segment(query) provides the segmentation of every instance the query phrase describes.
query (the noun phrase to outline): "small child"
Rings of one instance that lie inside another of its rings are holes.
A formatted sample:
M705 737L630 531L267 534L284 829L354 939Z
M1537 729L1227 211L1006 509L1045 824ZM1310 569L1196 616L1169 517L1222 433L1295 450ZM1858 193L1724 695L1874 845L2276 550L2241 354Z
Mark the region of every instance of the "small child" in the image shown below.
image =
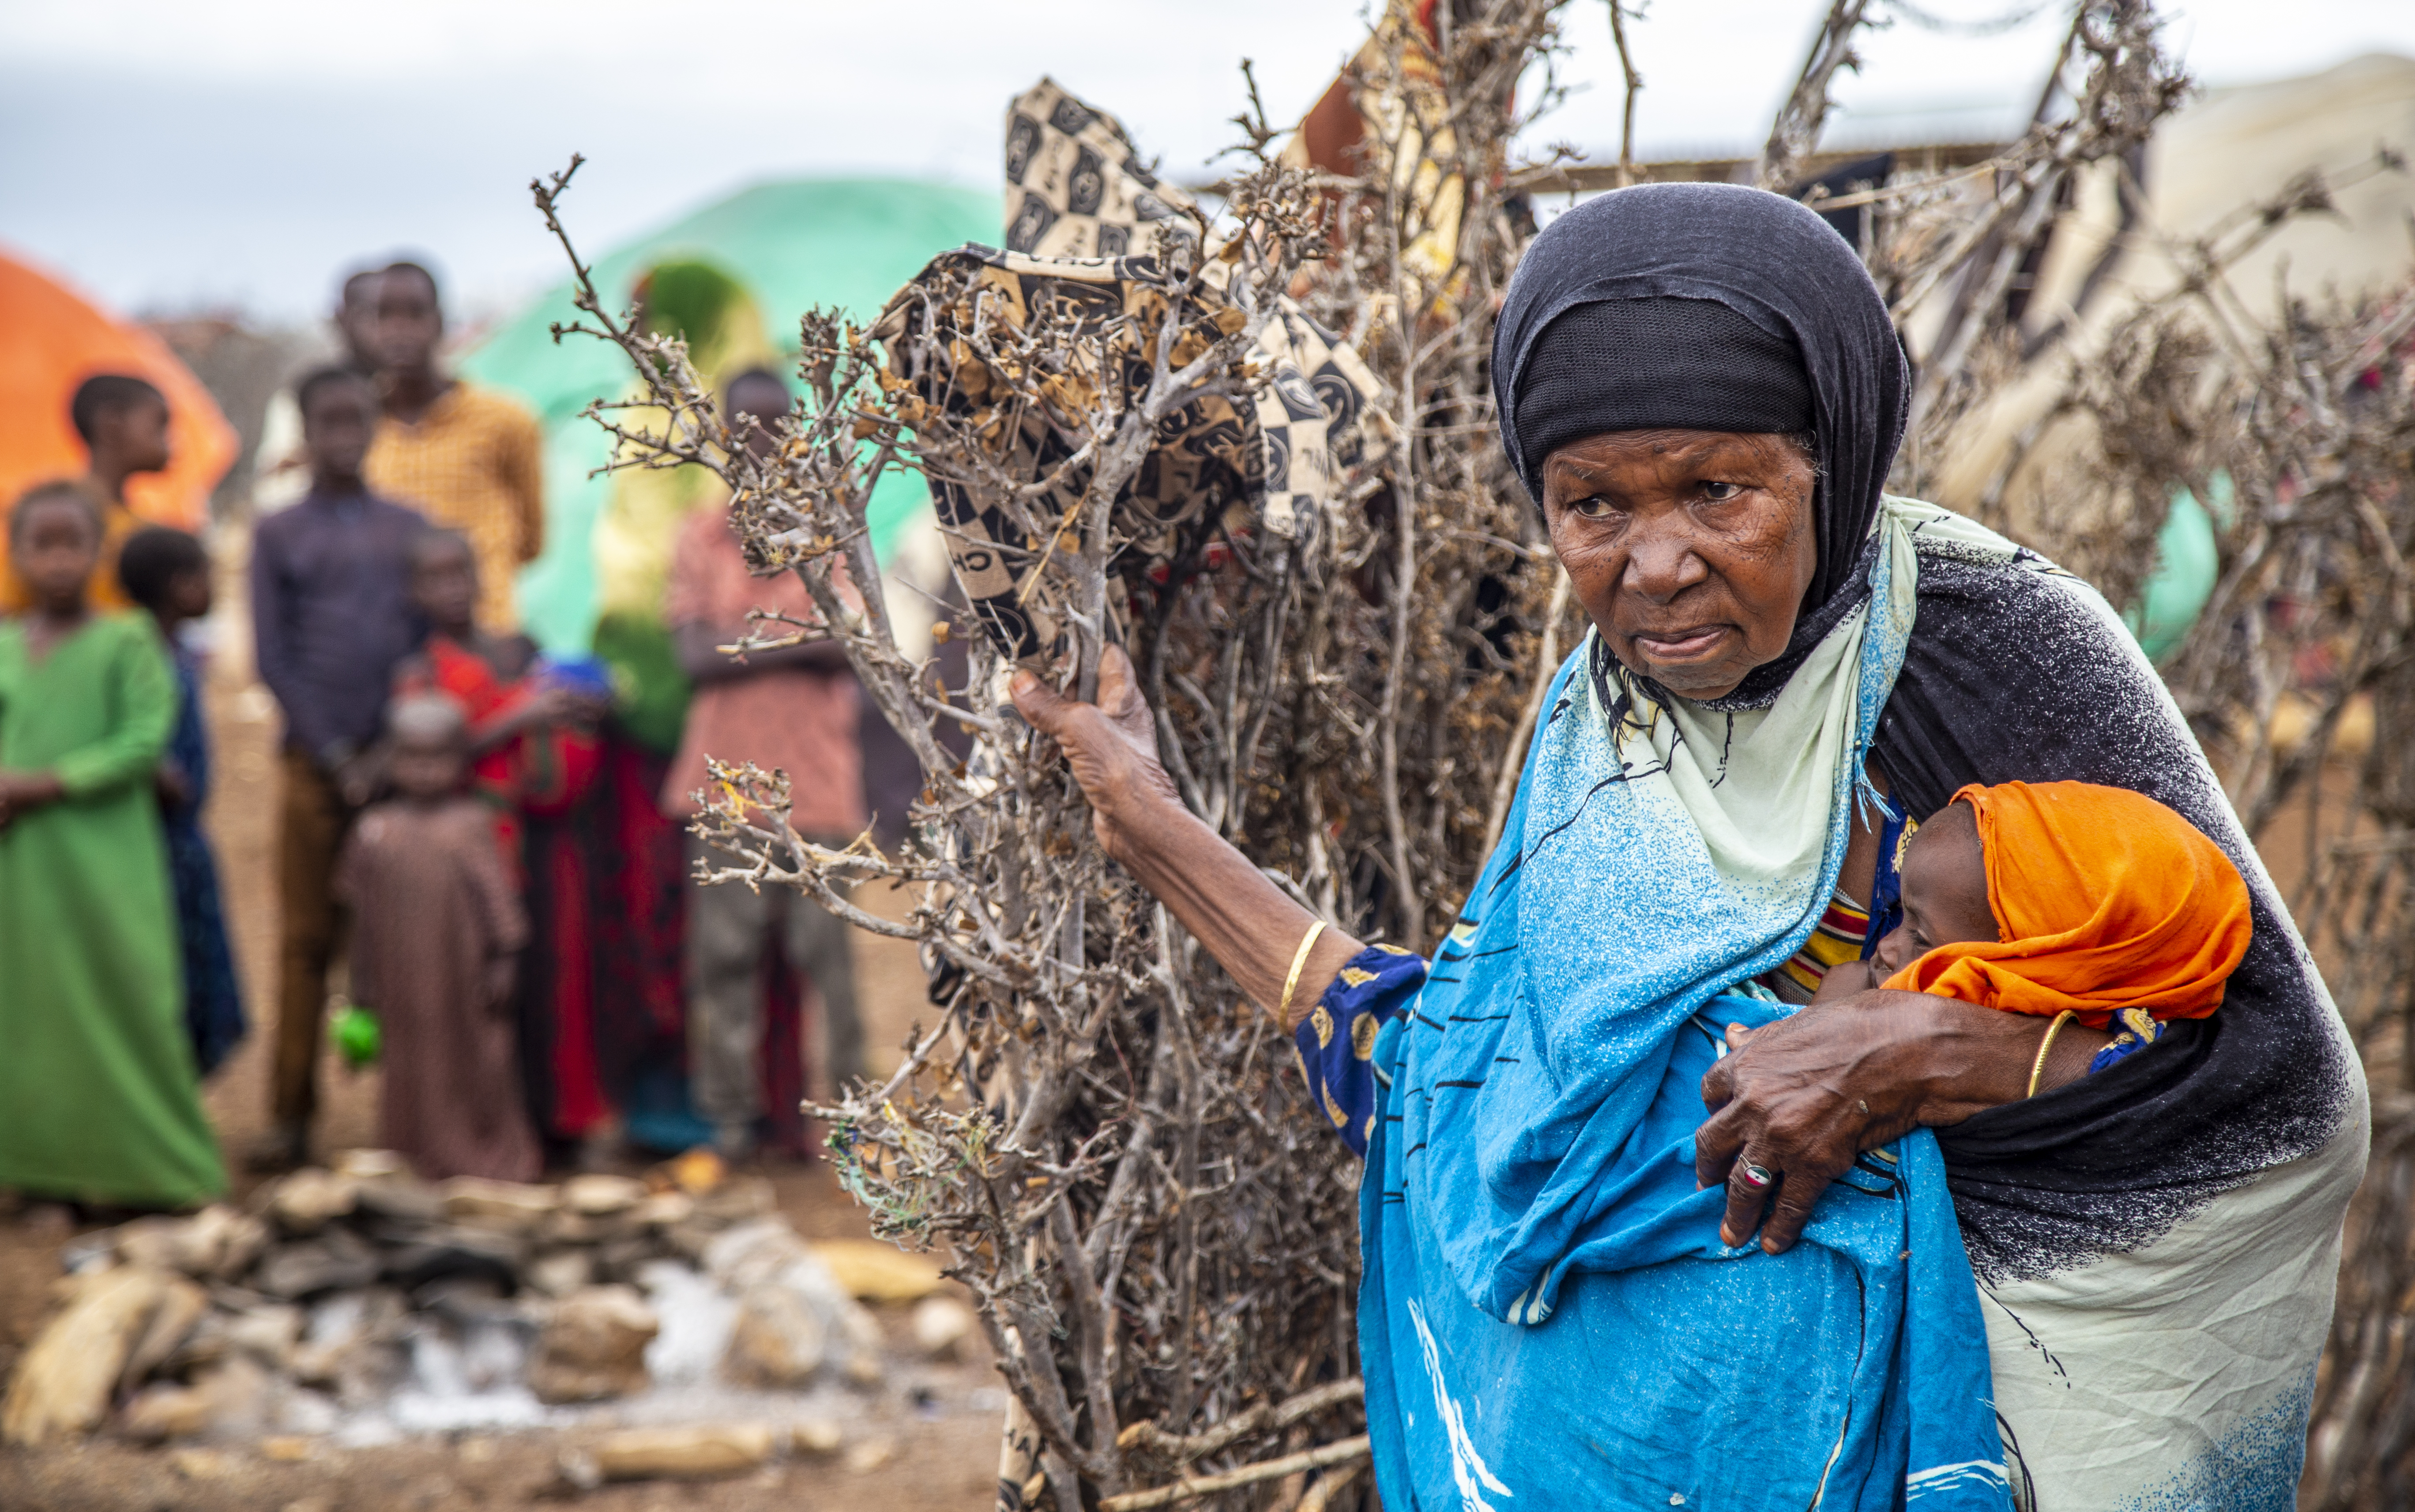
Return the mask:
M2168 806L2126 789L2073 782L1965 786L1908 841L1900 865L1902 923L1881 940L1870 960L1834 968L1814 1002L1827 1001L1873 986L1925 993L2060 1022L2066 1013L2086 1028L2116 1032L2089 1068L2097 1071L2159 1038L2165 1020L2210 1016L2222 1002L2225 981L2245 954L2252 929L2247 889L2237 868L2214 844Z
M468 723L458 703L439 694L398 699L387 715L386 775L397 797L366 810L354 828L337 875L337 889L354 917L352 990L382 1017L384 1070L379 1138L431 1180L462 1175L526 1182L539 1174L540 1151L523 1103L512 1009L517 956L528 937L525 915L496 840L489 809L465 791L470 741Z
M524 814L551 816L564 811L589 789L600 767L601 748L593 730L605 705L553 673L527 636L489 633L475 621L481 596L476 559L469 537L455 530L432 527L415 538L411 552L411 598L429 628L422 648L396 666L393 688L396 698L437 692L456 701L466 713L473 789L489 804L505 854L517 869L521 864Z
M178 712L156 779L179 921L186 987L186 1023L199 1070L205 1078L218 1069L248 1028L222 914L217 865L200 819L210 787L211 761L200 695L201 661L180 632L209 615L214 603L211 564L200 540L186 531L148 526L128 537L120 551L116 573L129 601L150 615L172 656L178 687Z

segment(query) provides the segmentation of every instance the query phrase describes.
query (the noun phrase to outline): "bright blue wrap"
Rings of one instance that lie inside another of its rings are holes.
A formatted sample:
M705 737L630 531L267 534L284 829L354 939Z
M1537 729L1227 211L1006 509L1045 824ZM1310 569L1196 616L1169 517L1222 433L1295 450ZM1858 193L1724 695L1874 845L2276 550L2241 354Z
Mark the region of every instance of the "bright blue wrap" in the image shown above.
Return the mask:
M1802 1242L1780 1257L1718 1242L1723 1190L1694 1190L1692 1133L1703 1118L1699 1082L1718 1053L1725 1023L1762 1024L1791 1011L1776 1002L1720 996L1679 1030L1645 1115L1623 1139L1605 1140L1603 1196L1542 1325L1504 1323L1476 1307L1451 1283L1440 1250L1452 1224L1420 1220L1403 1186L1402 1124L1390 1121L1404 1037L1427 1032L1411 1018L1391 1018L1375 1040L1376 1066L1394 1085L1383 1093L1360 1199L1363 1259L1358 1330L1378 1486L1387 1508L1643 1507L2004 1509L2010 1502L1989 1391L1985 1333L1933 1135L1923 1129L1869 1156L1823 1195Z
M1700 1082L1723 1050L1726 1024L1768 1024L1792 1010L1736 990L1800 948L1837 882L1866 756L1912 619L1908 523L1889 516L1870 572L1870 606L1837 628L1775 704L1741 712L1662 704L1586 640L1555 679L1501 844L1423 981L1369 956L1337 981L1301 1040L1304 1061L1368 1057L1380 1086L1371 1118L1327 1094L1328 1115L1349 1134L1372 1130L1362 1195L1361 1347L1379 1487L1388 1508L1615 1507L2004 1509L2011 1499L1994 1413L1985 1330L1934 1137L1924 1130L1867 1156L1820 1199L1800 1244L1780 1257L1719 1242L1722 1190L1696 1190L1693 1137L1705 1116Z

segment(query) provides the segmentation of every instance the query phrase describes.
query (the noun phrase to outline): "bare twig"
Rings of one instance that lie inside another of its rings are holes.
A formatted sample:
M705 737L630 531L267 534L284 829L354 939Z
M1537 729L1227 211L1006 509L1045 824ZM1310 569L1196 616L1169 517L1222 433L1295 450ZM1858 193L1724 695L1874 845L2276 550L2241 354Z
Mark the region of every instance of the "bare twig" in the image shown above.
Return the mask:
M1102 1499L1100 1504L1102 1512L1143 1512L1148 1508L1173 1505L1211 1494L1326 1466L1366 1459L1370 1452L1370 1437L1363 1435L1213 1475L1184 1479L1167 1486Z

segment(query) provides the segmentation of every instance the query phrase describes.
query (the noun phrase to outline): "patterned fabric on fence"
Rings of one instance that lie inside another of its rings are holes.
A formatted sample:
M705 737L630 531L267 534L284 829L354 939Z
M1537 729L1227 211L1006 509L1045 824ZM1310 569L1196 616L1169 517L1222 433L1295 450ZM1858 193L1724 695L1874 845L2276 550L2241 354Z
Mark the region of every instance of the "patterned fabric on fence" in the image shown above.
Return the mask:
M892 352L891 388L912 387L906 412L923 403L997 427L991 458L1006 478L1027 485L1079 450L1091 416L1118 412L1145 395L1170 298L1160 253L1187 258L1203 224L1189 195L1158 182L1140 162L1120 124L1044 80L1009 112L1007 251L971 246L938 258L893 298L872 333ZM1264 379L1241 397L1205 397L1165 417L1140 469L1115 502L1119 570L1148 572L1178 550L1181 528L1213 518L1229 533L1297 539L1350 494L1387 423L1372 402L1382 389L1356 352L1282 297L1253 345L1250 366ZM1051 582L1036 574L1034 535L974 487L934 470L930 482L960 585L1003 651L1036 666L1059 643L1065 625ZM1081 325L1114 328L1102 341L1077 349L1089 360L1042 382L1048 407L1017 403L961 335L975 328L1018 332ZM1171 358L1178 367L1246 323L1245 312L1222 299L1217 262L1202 296L1184 301ZM1030 519L1072 526L1088 473L1070 469L1031 507ZM945 369L907 372L902 338L920 328L944 336Z

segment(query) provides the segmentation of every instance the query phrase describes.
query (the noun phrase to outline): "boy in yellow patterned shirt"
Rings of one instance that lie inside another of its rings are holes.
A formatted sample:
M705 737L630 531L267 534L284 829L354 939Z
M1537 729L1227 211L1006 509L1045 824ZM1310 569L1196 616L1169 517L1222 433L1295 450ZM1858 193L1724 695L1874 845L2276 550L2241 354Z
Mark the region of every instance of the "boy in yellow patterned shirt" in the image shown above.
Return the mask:
M384 414L363 470L372 491L418 508L434 522L462 531L473 546L482 585L479 622L502 631L518 627L512 589L520 569L539 555L544 540L541 431L533 414L502 393L466 382L445 371L437 358L444 323L434 275L414 262L398 262L384 270L378 282L371 333L381 366Z

